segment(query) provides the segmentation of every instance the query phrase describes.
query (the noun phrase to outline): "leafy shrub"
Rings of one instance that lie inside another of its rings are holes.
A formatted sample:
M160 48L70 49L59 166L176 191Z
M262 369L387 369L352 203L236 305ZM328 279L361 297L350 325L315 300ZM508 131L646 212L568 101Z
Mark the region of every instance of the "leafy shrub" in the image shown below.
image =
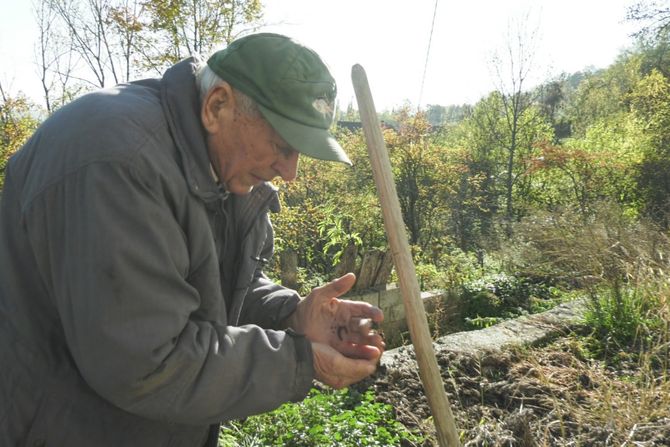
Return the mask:
M422 251L417 245L412 247L417 277L421 290L451 289L457 287L482 275L482 270L474 253L467 253L457 248L448 249L445 246L439 256Z
M474 328L487 327L497 323L500 319L511 318L527 313L545 310L562 298L560 290L542 283L535 283L527 278L519 278L515 276L500 273L492 275L487 275L479 279L467 283L462 286L463 314L467 326Z
M442 284L441 274L438 269L434 264L428 263L420 263L415 266L417 279L421 290L429 290L437 288Z
M398 446L402 440L418 443L424 441L421 437L409 431L395 419L391 405L375 402L373 391L368 391L362 394L352 390L328 391L312 390L305 400L297 404L285 404L273 412L251 417L242 422L233 422L223 427L220 433L219 447L256 446L288 446L292 447L332 445L343 446Z
M332 267L336 267L339 262L344 251L347 246L352 243L360 248L363 242L359 233L351 230L351 223L353 219L351 216L344 213L338 214L334 206L326 206L324 214L324 219L318 223L319 236L325 239L326 242L322 249L324 256L329 257L332 253Z
M442 276L442 282L439 288L451 288L480 277L485 266L482 266L475 253L470 252L466 252L458 248L444 249L442 256L436 262Z

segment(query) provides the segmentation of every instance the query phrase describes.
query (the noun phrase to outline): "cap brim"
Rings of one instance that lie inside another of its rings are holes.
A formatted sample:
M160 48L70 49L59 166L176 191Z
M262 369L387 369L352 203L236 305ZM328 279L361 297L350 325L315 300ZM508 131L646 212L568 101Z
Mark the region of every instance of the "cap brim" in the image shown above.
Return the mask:
M258 103L259 109L265 118L269 123L291 147L301 153L313 158L329 161L338 161L352 166L352 163L341 146L327 130L298 123L274 112Z

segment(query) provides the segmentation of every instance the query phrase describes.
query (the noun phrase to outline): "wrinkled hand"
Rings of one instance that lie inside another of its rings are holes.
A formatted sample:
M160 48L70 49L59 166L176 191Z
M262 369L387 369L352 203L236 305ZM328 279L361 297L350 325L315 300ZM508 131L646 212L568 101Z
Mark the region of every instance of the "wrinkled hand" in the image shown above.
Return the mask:
M305 335L312 343L314 355L314 363L317 379L333 387L342 387L360 380L374 372L378 360L385 346L380 335L372 330L372 324L383 322L383 314L380 309L367 303L338 299L355 284L355 276L351 273L315 289L299 303L297 308L286 323L296 331Z
M315 373L315 378L321 382L334 388L339 389L360 381L375 372L376 367L376 360L380 354L375 359L354 359L344 356L333 348L325 344L321 343L312 342L313 362Z

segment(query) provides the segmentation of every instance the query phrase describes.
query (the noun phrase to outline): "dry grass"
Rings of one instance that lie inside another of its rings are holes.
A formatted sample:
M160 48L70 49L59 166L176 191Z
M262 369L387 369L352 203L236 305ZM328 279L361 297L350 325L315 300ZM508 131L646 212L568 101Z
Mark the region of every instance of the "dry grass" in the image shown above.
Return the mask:
M561 445L664 445L670 441L670 384L667 367L659 368L657 360L649 353L641 353L637 361L621 360L617 368L600 361L582 357L579 338L571 338L556 343L544 349L530 352L528 356L512 369L511 374L518 377L519 387L543 391L531 397L531 404L543 414L533 436L536 445L550 446ZM518 396L522 400L531 396Z
M669 332L667 323L664 328L655 332L655 338L644 343L634 342L615 352L592 348L605 341L594 339L587 330L558 339L544 347L487 353L473 356L444 352L437 359L462 438L464 447L485 446L527 447L550 446L670 446L670 378L668 364ZM424 445L437 445L431 435L430 413L413 362L404 362L405 367L378 375L373 384L379 399L392 404L400 421L410 427L428 434L430 440ZM665 293L658 296L657 317L670 321L670 311Z

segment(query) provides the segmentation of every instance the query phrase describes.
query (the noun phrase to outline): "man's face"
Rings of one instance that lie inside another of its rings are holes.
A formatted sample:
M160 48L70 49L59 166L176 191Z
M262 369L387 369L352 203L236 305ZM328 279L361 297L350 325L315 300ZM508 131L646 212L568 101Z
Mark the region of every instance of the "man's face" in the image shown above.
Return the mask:
M210 160L221 182L229 192L240 195L248 194L256 186L265 181L270 181L277 176L288 182L296 178L299 153L293 150L263 118L250 116L240 110L231 94L222 90L223 97L226 102L211 108L213 122L209 127L203 114L203 121L208 132L207 143Z

